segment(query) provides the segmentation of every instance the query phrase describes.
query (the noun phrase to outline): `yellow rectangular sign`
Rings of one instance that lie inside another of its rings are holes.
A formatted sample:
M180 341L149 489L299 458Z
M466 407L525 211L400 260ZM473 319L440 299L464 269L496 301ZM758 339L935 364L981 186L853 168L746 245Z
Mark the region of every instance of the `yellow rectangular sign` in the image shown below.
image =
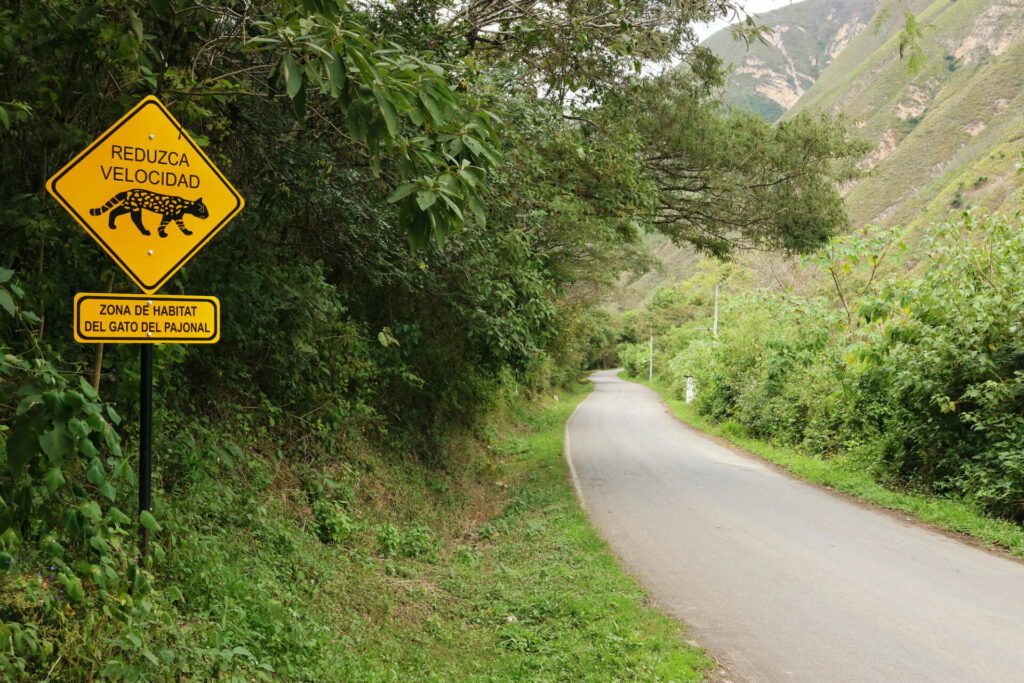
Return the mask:
M76 341L83 343L216 343L220 336L220 302L216 297L80 293L74 298L74 336Z

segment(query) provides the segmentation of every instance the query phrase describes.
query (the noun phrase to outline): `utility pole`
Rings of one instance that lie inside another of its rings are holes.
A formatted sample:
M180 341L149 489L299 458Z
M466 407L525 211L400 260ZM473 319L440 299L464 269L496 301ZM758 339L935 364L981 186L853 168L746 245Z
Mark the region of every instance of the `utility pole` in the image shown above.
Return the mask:
M650 335L649 350L649 381L653 381L653 330Z
M718 303L719 285L716 279L714 306L713 338L715 342L717 342L718 320Z

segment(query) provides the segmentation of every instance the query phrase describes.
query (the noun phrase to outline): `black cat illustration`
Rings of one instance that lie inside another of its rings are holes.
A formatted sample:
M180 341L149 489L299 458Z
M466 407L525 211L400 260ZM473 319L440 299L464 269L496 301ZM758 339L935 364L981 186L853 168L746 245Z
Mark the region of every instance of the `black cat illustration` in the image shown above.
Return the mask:
M175 221L183 234L188 235L193 233L184 226L182 218L185 214L192 214L201 219L208 218L209 212L201 198L192 201L179 197L160 194L143 189L135 188L117 194L102 206L90 210L91 215L98 216L110 209L108 225L110 229L116 229L115 218L129 212L135 225L144 236L152 234L144 226L142 220L142 209L161 214L158 230L159 237L167 237L165 230L166 226L171 220Z

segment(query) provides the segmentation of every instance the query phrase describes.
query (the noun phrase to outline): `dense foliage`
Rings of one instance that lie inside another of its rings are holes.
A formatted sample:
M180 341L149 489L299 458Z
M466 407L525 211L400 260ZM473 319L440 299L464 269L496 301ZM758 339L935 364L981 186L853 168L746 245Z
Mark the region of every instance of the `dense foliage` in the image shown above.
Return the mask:
M291 620L283 603L250 602L244 584L218 585L221 556L201 543L202 530L245 523L253 547L272 546L279 532L229 486L244 479L268 488L282 471L293 473L317 523L308 527L317 541L342 542L350 530L346 503L322 478L362 451L386 451L435 469L453 466L452 443L501 397L523 389L529 395L608 359L611 321L594 306L623 272L649 267L640 236L652 227L720 255L746 245L806 251L838 229L841 203L828 182L846 173L835 161L857 151L833 122L802 120L779 130L717 109L713 94L722 77L715 60L695 46L689 23L726 11L725 3L694 6L661 1L556 3L528 8L516 2L350 4L341 0L183 3L172 0L55 1L0 5L0 261L0 616L0 664L8 675L167 677L174 671L203 679L229 673L313 678L325 663L314 654L325 633ZM79 291L132 291L129 281L43 190L45 180L147 93L158 95L246 199L246 210L170 282L167 292L214 295L222 301L222 342L212 347L161 346L156 349L157 454L155 515L133 515L135 478L127 447L137 430L138 361L131 345L83 346L71 342L71 298ZM655 82L639 77L646 60L684 60L678 75ZM137 521L156 532L153 557L138 567L133 541ZM213 629L228 608L261 612L235 631ZM728 205L755 191L761 211L737 223ZM676 186L670 174L706 166L708 187ZM713 240L694 230L697 210L712 212ZM423 533L385 542L388 548L420 548ZM666 203L696 207L676 219L663 213ZM161 508L164 500L188 500L188 509ZM217 590L231 590L235 602L213 599ZM275 582L299 569L275 567ZM674 107L702 124L691 129ZM274 561L300 562L283 550ZM738 154L759 151L740 165Z
M998 515L1018 521L1024 519L1024 478L1021 466L1024 438L1024 345L1022 341L1024 294L1019 282L1024 270L1024 241L1021 218L966 213L951 222L931 228L920 247L927 259L921 276L875 283L874 275L885 254L898 253L896 235L875 229L838 239L809 260L826 271L835 289L832 296L807 298L764 292L723 296L717 344L705 330L708 308L706 303L660 339L660 364L655 367L673 382L682 397L687 374L697 379L697 409L717 420L737 422L756 436L799 446L825 458L842 452L889 483L969 499ZM625 346L622 354L631 372L646 371L644 346Z

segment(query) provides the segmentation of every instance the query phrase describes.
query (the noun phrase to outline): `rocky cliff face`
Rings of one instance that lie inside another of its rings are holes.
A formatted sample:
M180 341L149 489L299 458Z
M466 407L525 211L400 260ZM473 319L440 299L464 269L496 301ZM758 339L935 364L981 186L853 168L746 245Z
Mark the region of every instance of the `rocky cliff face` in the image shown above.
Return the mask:
M724 96L725 101L741 108L759 113L772 122L797 102L848 43L866 27L878 8L878 0L806 0L757 16L758 22L770 28L772 32L766 36L767 44L755 43L748 47L741 41L735 41L727 28L706 39L704 44L733 69Z

